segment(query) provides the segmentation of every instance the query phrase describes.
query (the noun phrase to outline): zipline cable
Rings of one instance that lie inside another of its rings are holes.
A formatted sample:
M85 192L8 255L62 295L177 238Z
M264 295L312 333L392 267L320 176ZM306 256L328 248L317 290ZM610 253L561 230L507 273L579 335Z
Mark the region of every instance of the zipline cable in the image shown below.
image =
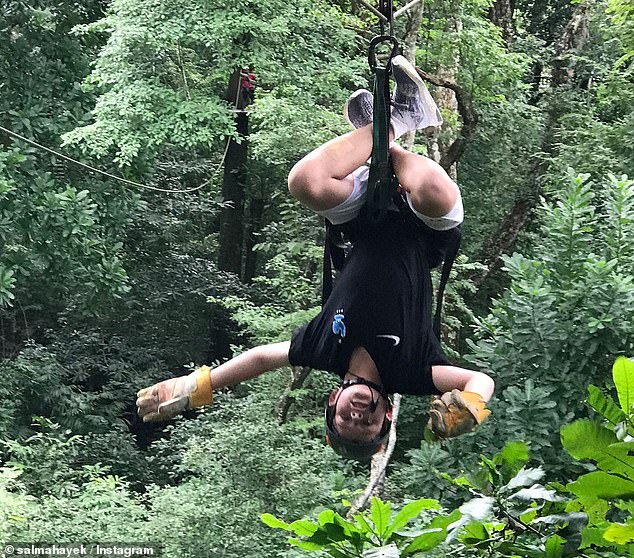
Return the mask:
M23 136L20 134L0 125L0 130L10 136L20 140L34 147L47 152L76 165L84 168L101 175L129 185L163 193L188 193L200 190L212 181L224 163L231 140L229 136L227 140L221 161L213 172L211 177L198 186L186 189L165 189L144 184L115 175L82 162L60 152L50 148ZM240 84L238 85L236 98L234 104L233 112L237 112L237 107L241 90Z

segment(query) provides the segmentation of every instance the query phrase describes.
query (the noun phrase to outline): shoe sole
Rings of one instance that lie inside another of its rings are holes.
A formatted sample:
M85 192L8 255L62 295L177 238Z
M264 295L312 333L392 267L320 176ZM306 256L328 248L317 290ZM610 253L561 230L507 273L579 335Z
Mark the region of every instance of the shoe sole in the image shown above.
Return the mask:
M423 99L426 89L423 81L412 64L402 55L397 55L392 61L392 65L394 78L397 85L399 80L396 77L394 70L396 68L403 72L407 76L415 83L418 89L420 98Z
M435 109L435 117L436 123L431 123L427 126L441 126L443 121L439 110L436 104L428 90L424 82L412 64L402 55L397 55L392 61L394 79L398 86L398 81L394 72L394 68L402 72L416 84L418 91L420 100L425 107L429 107Z
M372 95L370 91L363 89L361 89L354 92L349 98L346 103L344 107L344 116L346 120L354 129L358 129L363 126L356 126L352 121L349 115L349 107L350 103L354 101L359 95L366 93ZM373 121L370 120L369 124Z

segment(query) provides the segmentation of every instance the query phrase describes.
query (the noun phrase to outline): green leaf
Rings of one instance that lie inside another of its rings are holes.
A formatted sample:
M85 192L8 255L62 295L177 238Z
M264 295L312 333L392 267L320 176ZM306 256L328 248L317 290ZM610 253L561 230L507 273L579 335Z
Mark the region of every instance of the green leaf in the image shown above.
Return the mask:
M605 529L601 527L586 527L582 532L582 539L581 548L586 548L592 546L602 547L607 546L605 540L603 536Z
M607 397L594 385L590 385L588 388L588 403L594 410L600 414L614 426L626 419L627 416L611 398Z
M462 514L464 519L466 516L470 520L481 520L486 518L490 513L493 507L494 499L490 497L479 497L468 501L460 506L459 510Z
M379 498L373 496L371 504L371 518L375 526L376 533L381 540L385 539L385 534L388 528L391 514L390 507L390 503L381 501Z
M596 423L586 420L580 420L566 426L561 430L562 444L569 453L577 459L591 459L596 461L598 467L605 471L619 474L627 478L634 478L634 458L629 455L628 448L618 444L618 440L614 432Z
M490 534L486 527L482 522L475 521L468 524L463 531L462 536L461 534L460 539L467 544L471 544L472 545L485 540L489 539Z
M327 535L332 541L339 542L346 540L348 538L344 529L341 525L332 523L326 523L323 528Z
M525 466L529 459L529 453L528 446L525 442L515 441L513 442L508 442L499 453L493 457L493 462L499 466L503 471L504 477L507 478L514 476Z
M450 515L444 516L437 516L426 527L424 532L419 535L402 551L401 556L405 557L416 552L423 552L431 549L437 546L445 540L447 536L447 527L461 518L461 514L459 510L454 510Z
M509 497L509 499L532 500L542 500L554 502L562 500L556 495L556 491L547 489L540 484L536 484L531 487L520 490Z
M296 546L305 551L319 551L323 550L325 545L317 543L305 541L293 538L289 538L288 541L292 545Z
M617 391L620 404L624 413L628 415L632 414L632 407L634 404L634 362L625 357L619 357L615 362L613 368L613 378Z
M327 509L327 510L322 511L318 516L318 521L319 525L323 526L328 523L333 523L334 521L335 512L332 510Z
M288 525L288 530L293 531L296 535L301 536L305 536L310 537L318 530L318 526L312 522L308 520L297 520Z
M622 545L632 543L634 542L634 524L625 525L623 524L611 524L604 533L603 536L607 541Z
M362 514L355 514L353 517L354 520L364 534L368 536L375 534L375 531L370 525Z
M455 486L462 488L475 489L477 488L468 478L463 476L455 478L453 478L450 474L440 472L439 476L440 478Z
M412 519L416 518L423 510L432 509L442 509L438 501L433 499L420 499L406 504L397 514L385 533L385 538L387 539L396 531L397 531L403 527Z
M263 513L260 518L263 523L272 528L278 529L282 529L288 531L290 530L290 525L283 521L278 519L270 513Z
M582 476L575 481L567 485L567 488L581 499L595 499L630 498L634 497L634 482L602 471L595 471Z
M426 529L420 534L405 548L401 554L404 557L416 552L423 552L431 549L437 546L447 538L447 530L440 527L431 528Z
M544 554L543 550L534 545L506 542L501 542L496 549L502 556L510 556L514 558L543 558Z
M545 558L562 558L564 554L564 549L566 542L566 540L560 536L554 533L547 541L545 547Z
M587 525L588 521L588 516L586 513L578 512L566 513L554 514L541 517L534 520L533 523L537 524L540 523L554 525L561 525L565 524L574 525L577 529L575 530L579 531Z
M525 487L533 485L543 478L546 472L540 467L537 468L529 468L527 469L523 468L500 490L511 490L520 487Z

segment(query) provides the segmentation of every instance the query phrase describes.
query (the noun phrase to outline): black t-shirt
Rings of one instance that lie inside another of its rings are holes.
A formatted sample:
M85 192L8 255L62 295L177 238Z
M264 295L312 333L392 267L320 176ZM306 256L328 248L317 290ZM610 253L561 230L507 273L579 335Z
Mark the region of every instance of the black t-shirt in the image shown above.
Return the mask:
M386 392L418 395L438 393L432 381L431 364L449 364L432 329L432 287L429 267L422 238L397 223L393 223L362 236L356 241L331 294L318 315L306 325L295 330L292 337L289 358L292 365L309 367L333 372L342 377L346 374L353 349L363 346L375 362Z

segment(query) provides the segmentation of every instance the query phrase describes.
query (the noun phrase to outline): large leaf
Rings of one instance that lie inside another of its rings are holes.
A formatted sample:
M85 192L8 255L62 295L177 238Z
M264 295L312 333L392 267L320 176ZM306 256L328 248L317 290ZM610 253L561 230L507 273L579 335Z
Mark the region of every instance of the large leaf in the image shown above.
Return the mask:
M527 469L523 468L500 490L511 490L520 487L525 487L533 485L543 478L546 472L540 467L537 468L529 468Z
M565 426L561 431L562 444L569 453L577 459L591 459L596 461L598 467L605 471L619 474L627 478L634 478L634 458L629 455L628 449L619 444L614 432L596 423L584 419Z
M629 415L632 413L632 407L634 404L634 362L625 357L619 357L615 362L613 368L613 378L617 391L620 404L623 411Z
M438 501L433 499L419 499L405 505L397 514L384 535L387 540L395 531L397 531L403 527L412 519L416 518L423 510L430 509L442 509Z
M490 497L482 497L478 498L475 498L461 505L459 509L462 515L458 520L448 526L447 529L449 531L448 540L451 540L457 536L461 529L471 521L480 521L485 519L491 512L494 503L494 499Z
M322 544L312 542L304 541L297 539L293 538L289 538L288 542L292 545L296 546L300 548L305 551L320 551L324 549L324 545Z
M342 526L334 523L327 523L321 527L326 533L327 535L332 541L339 542L346 540L349 538Z
M425 531L415 538L401 553L402 557L408 556L417 552L423 552L431 549L437 546L445 540L447 536L447 527L457 521L461 516L460 510L454 510L449 516L438 516L431 521L426 527Z
M562 558L564 555L564 549L566 542L566 540L560 536L554 533L547 541L545 545L545 558Z
M283 521L278 519L270 513L265 513L261 515L261 521L271 528L287 530L290 530L290 525Z
M581 499L593 499L630 498L634 497L634 482L602 471L596 471L582 476L575 481L567 485L570 490Z
M464 529L460 538L460 540L468 544L473 545L490 538L490 534L486 526L482 522L474 521L467 525Z
M594 527L590 526L583 529L582 534L582 539L581 548L587 548L593 546L602 547L607 545L603 536L605 529L604 527Z
M535 519L532 523L540 523L554 525L562 525L567 524L572 526L575 530L579 531L587 525L588 521L588 516L586 513L578 512L554 514Z
M327 510L323 510L318 516L318 519L319 525L323 526L324 525L328 523L333 523L334 519L335 513L333 510L325 509Z
M373 496L371 504L371 518L375 526L376 533L381 540L385 540L385 534L387 531L391 515L390 503L381 501L379 498Z
M588 388L588 404L596 411L600 414L614 426L626 419L626 415L612 399L604 395L599 388L591 384Z
M622 545L634 542L634 524L625 525L621 524L612 524L605 532L603 536L607 541Z
M346 534L351 536L356 535L360 536L363 532L352 522L348 521L340 515L335 512L331 521L335 524L341 526Z
M468 501L460 506L459 510L462 514L463 518L466 517L470 520L484 520L490 513L494 503L494 499L490 497L479 497Z
M524 466L529 461L529 454L528 445L524 442L517 441L507 443L499 453L493 457L493 462L499 466L505 479L515 476Z
M502 542L496 547L501 556L506 556L528 558L543 558L544 554L543 550L534 545L525 544L508 542Z
M542 500L554 502L562 500L562 498L557 496L555 490L547 489L538 483L530 487L520 490L508 498L511 499L516 499L532 501L533 500Z
M308 520L297 520L288 525L288 530L293 531L296 535L301 536L305 536L309 537L315 533L318 529L318 526L312 522Z
M353 517L354 520L359 527L361 531L368 536L375 533L374 529L370 525L362 514L355 514Z

